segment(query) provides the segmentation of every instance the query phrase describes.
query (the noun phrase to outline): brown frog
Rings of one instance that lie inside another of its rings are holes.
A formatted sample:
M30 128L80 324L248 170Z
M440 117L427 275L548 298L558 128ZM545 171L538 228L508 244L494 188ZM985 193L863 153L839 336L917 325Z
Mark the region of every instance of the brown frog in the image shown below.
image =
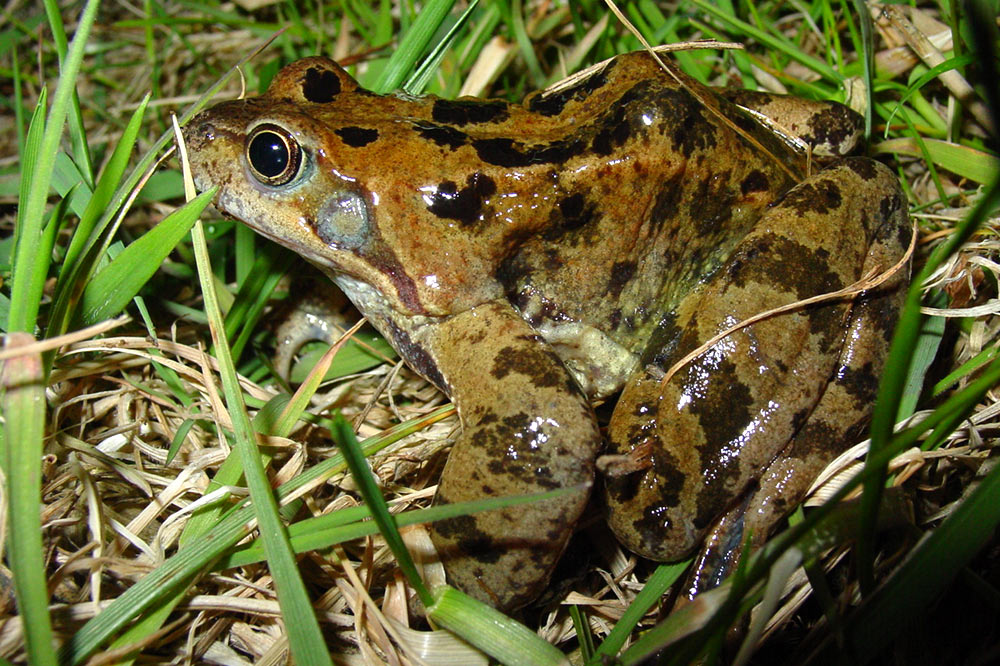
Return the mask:
M807 154L769 128L768 111L807 112L784 123L811 142L839 144L857 125L850 111L827 104L816 109L784 98L731 93L732 101L693 82L676 83L645 52L618 56L592 75L554 95L531 95L520 105L497 100L418 98L368 93L328 58L307 58L283 68L262 97L223 103L193 119L185 133L196 183L203 189L218 186L217 208L300 254L329 276L416 371L445 391L458 406L463 428L441 477L436 503L573 488L557 499L434 523L431 533L453 584L500 609L519 608L539 595L587 503L602 439L590 400L621 392L605 438L619 472L605 483L611 526L624 545L643 556L670 562L689 556L713 525L745 513L747 527L760 537L799 500L820 466L863 431L900 301L902 274L864 295L772 317L730 335L668 379L664 369L721 330L761 311L850 285L872 268L889 268L901 257L909 236L904 199L893 173L872 159L845 158L810 176Z

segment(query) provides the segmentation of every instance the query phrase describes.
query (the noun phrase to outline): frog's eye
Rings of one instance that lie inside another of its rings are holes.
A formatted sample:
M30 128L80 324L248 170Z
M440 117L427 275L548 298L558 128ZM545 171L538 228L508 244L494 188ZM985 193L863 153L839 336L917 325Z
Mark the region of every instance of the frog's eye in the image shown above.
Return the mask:
M287 184L298 174L302 157L302 151L298 143L289 132L273 124L264 124L253 129L247 139L246 146L246 159L254 177L263 184L271 186L279 186Z

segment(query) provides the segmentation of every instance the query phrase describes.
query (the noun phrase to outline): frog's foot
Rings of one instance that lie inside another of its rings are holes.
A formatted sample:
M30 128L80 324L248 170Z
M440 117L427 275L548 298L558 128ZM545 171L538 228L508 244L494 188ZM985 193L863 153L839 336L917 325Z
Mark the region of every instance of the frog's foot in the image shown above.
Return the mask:
M315 280L309 279L293 280L291 302L275 331L276 345L273 362L277 375L286 381L290 381L292 367L297 353L307 342L320 341L332 346L361 316L342 292L327 280L320 278Z
M873 269L888 270L903 254L909 235L902 195L891 171L869 159L851 158L804 181L769 209L707 284L683 301L654 348L645 352L642 368L627 386L609 427L610 452L622 455L639 446L654 448L647 469L607 482L611 526L628 547L652 559L675 562L691 553L714 524L757 484L760 489L750 500L746 527L761 538L799 499L824 464L858 437L867 420L906 278L902 273L858 299L822 304L766 319L729 336L663 383L661 372L719 331L756 313L850 285Z
M718 91L721 96L748 111L778 135L797 148L811 151L814 156L828 158L845 156L855 151L863 138L864 123L862 117L843 104L829 101L814 101L785 95L738 89L724 89Z
M434 364L431 372L457 405L464 428L445 465L434 503L438 505L570 488L569 492L558 497L439 521L430 526L432 539L442 559L450 582L470 595L505 611L526 605L542 592L587 502L600 435L591 405L556 355L506 301L496 301L434 323L424 323L410 332L410 338Z

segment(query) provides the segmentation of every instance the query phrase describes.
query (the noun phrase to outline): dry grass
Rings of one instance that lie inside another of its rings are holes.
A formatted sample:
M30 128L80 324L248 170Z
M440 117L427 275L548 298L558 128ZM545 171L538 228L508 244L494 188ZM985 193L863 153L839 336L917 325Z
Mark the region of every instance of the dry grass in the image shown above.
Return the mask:
M43 520L54 628L66 637L175 551L183 526L220 465L230 454L230 443L219 434L230 429L213 360L205 352L207 329L177 317L178 306L200 309L200 298L179 261L157 280L156 294L147 294L157 340L133 324L120 336L80 342L61 349L48 385L49 436L43 470ZM447 657L443 646L419 647L428 637L421 616L381 537L373 537L301 556L301 568L331 648L344 663L442 663ZM287 663L287 643L267 566L257 563L232 570L205 572L159 631L144 640L141 663ZM953 319L930 377L938 379L995 344L1000 325L997 291L1000 220L995 219L938 272L932 285L948 293L947 309L936 313ZM935 526L983 471L980 464L996 441L1000 401L994 391L942 451L905 454L895 481L913 495L920 531ZM154 113L182 107L261 40L258 31L245 27L222 27L205 23L175 24L156 39L161 67ZM107 6L93 41L115 47L80 81L79 92L90 112L86 118L94 145L114 136L150 81L139 27L116 27L114 21L138 17L132 8ZM359 438L373 437L394 425L422 417L444 402L440 393L408 369L386 365L332 382L312 400L317 415L338 409L356 426ZM604 637L641 588L652 567L617 547L603 526L594 523L581 536L592 553L555 584L583 609L595 638ZM458 420L452 417L414 433L369 459L395 511L428 504ZM937 184L920 157L899 157L921 232L918 261L969 211L976 187L945 171ZM276 486L327 458L334 448L325 429L302 421L290 438L268 438L272 479ZM806 597L809 582L802 576L766 635L777 654L820 619L815 607L794 614ZM301 491L298 516L319 515L358 503L351 478L342 471ZM567 605L552 605L526 613L524 620L569 653L576 631ZM0 609L0 656L24 664L24 635L8 587ZM878 58L897 62L902 76L917 61L889 27L877 37ZM177 200L139 205L126 220L124 233L134 237L161 218ZM243 367L262 383L245 379L245 394L266 403L276 391L259 364L247 361ZM847 577L846 546L829 555L827 566L845 600L857 589ZM914 535L886 538L878 567L888 571L913 542ZM341 58L368 50L349 30L343 30L328 53ZM993 552L973 568L993 584L999 568ZM949 118L948 95L939 88L927 102ZM502 82L525 81L517 58L507 65ZM25 100L35 100L39 86L25 71ZM414 549L427 542L419 527L405 532ZM561 30L554 30L541 51L552 57ZM785 30L794 37L801 31L801 17L790 16ZM539 18L555 10L546 2L530 3ZM803 50L823 48L813 32L807 32ZM12 119L5 108L5 144L10 151ZM153 118L146 141L150 142L165 126ZM4 226L9 229L12 200L3 199ZM961 131L982 131L975 119L966 118ZM917 20L920 31L938 32L942 26ZM91 663L114 663L116 653L103 653ZM968 193L939 204L939 187L949 194ZM168 7L174 19L195 10ZM16 164L17 155L4 154L0 166ZM170 447L186 428L183 442L172 456ZM658 619L663 608L654 608L647 621ZM239 93L238 81L222 97ZM258 335L263 356L268 342ZM703 35L692 25L691 38Z

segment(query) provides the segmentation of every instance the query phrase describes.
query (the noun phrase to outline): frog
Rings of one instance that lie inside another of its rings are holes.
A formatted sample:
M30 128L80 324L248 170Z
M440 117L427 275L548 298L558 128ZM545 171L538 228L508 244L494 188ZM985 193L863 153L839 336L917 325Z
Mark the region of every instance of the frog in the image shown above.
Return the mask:
M284 66L261 96L220 103L196 116L183 130L194 180L201 191L217 186L216 209L304 257L339 287L412 369L442 390L456 405L462 426L441 473L434 502L439 505L497 497L542 494L538 501L433 522L428 528L451 584L500 610L515 611L540 597L598 485L607 522L622 545L642 557L669 562L691 557L705 538L717 544L748 533L756 544L799 502L820 468L864 432L907 279L905 268L867 291L785 311L733 331L678 368L673 365L724 330L758 313L845 288L866 275L900 264L910 237L904 194L890 168L864 156L816 157L821 146L843 147L859 129L858 116L842 106L758 93L720 93L678 72L670 76L648 52L619 55L571 85L551 94L532 93L520 103L491 99L374 94L327 57L310 57ZM594 401L615 402L605 428L596 416Z

